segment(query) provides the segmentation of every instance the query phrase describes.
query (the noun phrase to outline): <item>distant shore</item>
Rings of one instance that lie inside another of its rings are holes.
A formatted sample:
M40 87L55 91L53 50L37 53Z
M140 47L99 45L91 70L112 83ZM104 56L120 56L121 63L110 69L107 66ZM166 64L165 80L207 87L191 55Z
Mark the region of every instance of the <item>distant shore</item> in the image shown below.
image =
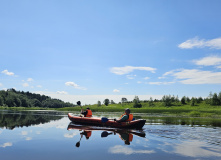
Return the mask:
M197 106L184 105L180 106L176 106L166 107L158 105L157 107L157 105L150 107L145 106L141 108L134 108L130 105L123 105L123 106L119 104L109 104L111 105L107 106L102 105L98 107L97 105L92 105L82 106L83 109L85 109L89 106L93 112L121 112L123 113L125 108L129 108L131 109L131 113L137 113L148 114L148 115L152 114L156 114L167 115L175 116L200 117L221 118L221 106L210 106L202 104ZM81 107L77 106L78 107L73 107L55 108L51 108L31 107L0 107L1 110L46 110L67 111L81 111Z

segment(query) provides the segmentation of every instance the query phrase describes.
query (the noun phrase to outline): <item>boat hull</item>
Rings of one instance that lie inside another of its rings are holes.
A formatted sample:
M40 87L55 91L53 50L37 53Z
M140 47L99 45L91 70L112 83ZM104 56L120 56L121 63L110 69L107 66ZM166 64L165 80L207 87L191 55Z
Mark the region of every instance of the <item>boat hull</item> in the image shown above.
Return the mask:
M109 120L106 122L102 122L101 118L95 117L85 117L75 116L71 113L68 113L68 116L70 120L74 123L86 125L103 126L107 127L120 128L137 129L142 129L142 128L145 124L146 120L136 120L128 122L120 122L120 123L113 120Z

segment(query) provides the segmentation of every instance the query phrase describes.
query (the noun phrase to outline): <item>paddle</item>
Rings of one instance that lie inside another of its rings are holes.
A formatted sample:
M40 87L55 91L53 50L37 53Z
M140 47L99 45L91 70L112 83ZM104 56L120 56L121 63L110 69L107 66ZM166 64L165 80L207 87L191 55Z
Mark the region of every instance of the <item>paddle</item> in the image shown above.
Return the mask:
M108 133L107 131L103 131L101 134L102 139L103 137L107 137L109 135L114 133Z
M80 142L82 138L82 135L80 139L76 144L76 147L79 147L80 146Z

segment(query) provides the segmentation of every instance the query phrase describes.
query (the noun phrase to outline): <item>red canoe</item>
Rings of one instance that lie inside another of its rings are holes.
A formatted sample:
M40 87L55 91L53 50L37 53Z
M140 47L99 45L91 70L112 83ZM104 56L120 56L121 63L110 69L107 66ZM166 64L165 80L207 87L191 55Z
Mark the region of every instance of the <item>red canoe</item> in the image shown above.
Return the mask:
M74 123L87 125L102 126L108 127L121 128L137 129L141 129L145 124L146 120L135 120L128 122L120 122L120 123L113 120L107 120L109 119L105 118L106 121L104 121L104 119L96 117L85 117L75 116L71 113L68 113L68 116L70 120Z

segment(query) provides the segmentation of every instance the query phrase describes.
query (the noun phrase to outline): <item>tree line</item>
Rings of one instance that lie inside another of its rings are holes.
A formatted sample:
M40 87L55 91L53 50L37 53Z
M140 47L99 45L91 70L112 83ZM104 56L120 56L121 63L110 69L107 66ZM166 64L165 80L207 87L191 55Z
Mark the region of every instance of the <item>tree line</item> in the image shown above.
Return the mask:
M150 107L151 106L154 106L155 101L156 102L160 102L165 106L170 107L168 106L183 105L188 104L192 106L194 106L203 102L206 104L214 106L218 106L221 105L221 92L217 93L213 93L211 91L209 95L207 98L197 97L193 97L189 98L188 96L183 96L180 100L178 96L164 95L160 100L156 99L153 100L153 99L151 96L149 100L139 100L139 97L137 96L134 97L133 101L128 101L127 98L123 97L119 103L119 104L123 105L125 104L129 104L133 103L133 107L136 108L140 108L142 107L142 103L148 103ZM103 104L107 106L110 104L116 104L113 100L105 99L103 103ZM101 102L99 100L97 104L99 106L101 106Z
M74 105L68 102L65 102L58 99L52 99L52 98L48 96L21 91L16 91L16 90L12 88L13 89L8 89L7 91L1 90L0 93L0 106L11 107L35 107L54 108L58 108L69 107L73 107Z

